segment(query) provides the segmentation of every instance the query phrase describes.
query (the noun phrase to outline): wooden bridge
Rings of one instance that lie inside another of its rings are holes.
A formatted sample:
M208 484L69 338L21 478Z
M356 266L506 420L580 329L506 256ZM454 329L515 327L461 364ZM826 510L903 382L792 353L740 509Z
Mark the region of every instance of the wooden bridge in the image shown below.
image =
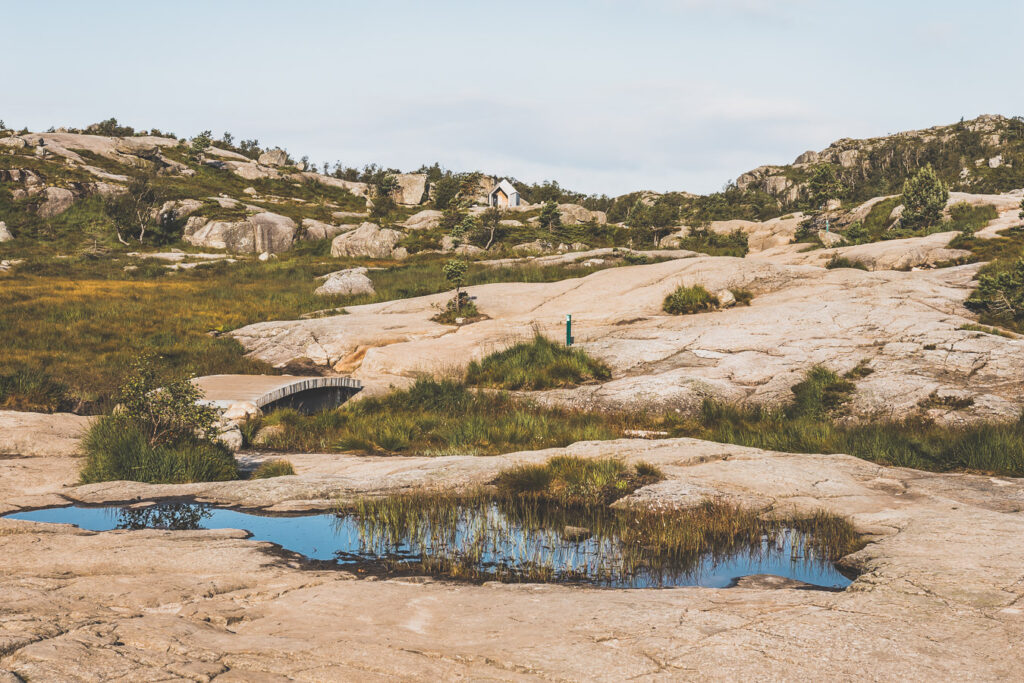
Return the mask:
M212 375L192 379L193 384L203 391L205 403L226 409L235 404L245 402L253 403L265 412L288 407L306 414L318 412L336 407L350 398L362 389L362 382L346 377L315 377L256 375Z

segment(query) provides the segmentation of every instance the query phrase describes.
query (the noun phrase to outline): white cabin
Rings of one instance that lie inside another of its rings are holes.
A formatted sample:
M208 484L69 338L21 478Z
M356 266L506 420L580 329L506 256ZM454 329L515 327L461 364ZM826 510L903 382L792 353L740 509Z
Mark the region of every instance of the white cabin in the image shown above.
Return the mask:
M503 179L492 189L488 196L488 202L490 206L502 209L520 206L521 201L519 192L514 187L511 183Z

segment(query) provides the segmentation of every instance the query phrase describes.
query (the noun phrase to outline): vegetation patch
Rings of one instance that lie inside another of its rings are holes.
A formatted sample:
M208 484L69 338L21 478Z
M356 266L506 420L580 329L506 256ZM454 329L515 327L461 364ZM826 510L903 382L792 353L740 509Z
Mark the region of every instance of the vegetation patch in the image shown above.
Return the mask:
M846 268L851 269L856 269L868 271L869 267L864 262L836 254L835 253L825 265L825 268L830 269Z
M590 381L604 381L610 379L611 372L607 365L593 358L582 349L566 347L537 334L532 341L519 343L503 351L491 354L480 361L474 361L469 364L466 374L466 385L515 390L535 390L578 385Z
M690 314L714 310L720 305L719 298L709 292L701 285L696 285L689 287L681 285L666 297L663 303L663 310L667 313L674 315Z
M337 410L306 416L287 410L276 411L264 419L264 424L280 424L284 430L267 438L267 448L304 452L333 452L352 451L383 455L488 455L515 451L565 446L578 441L616 439L642 422L640 416L602 413L542 407L501 392L469 389L457 382L420 379L410 389L346 404Z
M1008 338L1015 338L1015 335L1003 330L974 323L968 323L961 326L957 329L967 331L973 331Z
M264 479L296 474L292 465L287 459L273 459L262 463L251 474L251 479Z
M79 476L82 483L118 480L140 481L150 483L182 483L236 479L239 473L232 453L216 437L215 422L217 415L213 408L197 403L202 394L187 378L169 379L159 376L152 362L139 362L119 392L119 408L115 414L101 418L91 426L83 441L85 463Z
M582 506L607 505L631 493L637 489L661 480L664 476L659 469L644 462L630 466L619 460L611 458L592 459L558 455L544 464L522 465L502 471L494 482L499 491L506 496L532 496L546 502L566 506Z
M364 557L388 574L421 573L468 581L564 582L640 588L679 585L729 585L729 579L715 581L713 568L721 562L739 560L753 567L780 550L788 566L828 585L847 584L829 565L864 544L846 520L824 512L802 517L763 518L759 512L712 500L683 510L653 510L636 506L622 511L600 504L560 505L530 491L521 494L473 492L455 496L423 491L384 498L365 499L339 509L339 516L354 519ZM804 563L791 563L794 556L804 557Z

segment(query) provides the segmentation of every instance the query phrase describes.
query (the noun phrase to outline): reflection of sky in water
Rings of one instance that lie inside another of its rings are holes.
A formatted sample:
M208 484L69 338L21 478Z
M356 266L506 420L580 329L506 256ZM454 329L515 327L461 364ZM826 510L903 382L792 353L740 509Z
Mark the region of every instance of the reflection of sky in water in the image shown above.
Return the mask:
M100 531L129 527L243 529L251 533L255 540L268 541L312 559L337 561L341 565L364 561L387 555L393 558L418 559L421 550L431 550L430 540L422 547L405 543L393 546L385 541L367 543L355 518L324 514L290 517L272 517L194 505L174 505L122 511L119 507L69 507L14 513L9 518L43 522L74 524L84 529ZM659 576L641 567L631 577L616 576L611 585L626 587L688 585L726 587L739 577L755 574L773 574L827 587L846 587L850 582L829 563L793 555L791 536L784 532L778 538L761 542L761 553L744 551L724 557L703 556L689 572ZM495 509L488 520L502 531L488 534L481 560L485 566L517 564L531 560L550 561L555 567L587 568L591 575L598 569L613 571L620 556L620 546L616 540L591 538L580 542L566 541L553 531L524 531ZM453 546L461 549L478 532L461 523L455 534Z

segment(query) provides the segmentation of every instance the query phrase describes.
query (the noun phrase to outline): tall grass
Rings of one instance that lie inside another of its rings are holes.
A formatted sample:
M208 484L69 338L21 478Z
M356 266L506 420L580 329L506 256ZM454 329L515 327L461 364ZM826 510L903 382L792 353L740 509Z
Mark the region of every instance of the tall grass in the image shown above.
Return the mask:
M163 484L237 479L238 473L234 457L225 447L196 439L182 439L172 444L152 446L142 430L132 421L109 415L95 422L85 436L82 446L86 460L79 477L82 483L123 480Z
M574 581L618 586L677 585L697 579L704 563L746 556L754 560L775 549L788 529L793 552L809 563L830 563L862 546L862 542L847 521L824 512L805 517L764 518L756 511L712 500L683 510L616 509L600 504L563 506L532 494L489 494L478 490L457 495L418 491L396 496L360 500L338 513L355 517L365 558L393 573L425 573L464 580L539 581Z
M567 456L557 456L542 464L521 465L501 472L494 482L499 491L509 496L535 496L548 502L563 505L606 505L644 486L662 479L664 475L656 468L643 462L631 467L619 460L611 458L590 459Z
M466 384L473 386L482 386L514 390L525 389L536 390L577 385L589 381L604 381L611 377L610 369L603 363L594 359L583 350L566 347L537 334L532 341L519 343L503 351L492 354L481 360L470 362L466 372Z
M279 450L318 451L354 451L377 454L427 455L467 454L487 455L520 450L563 446L579 441L613 439L638 426L636 418L630 415L608 414L538 406L530 402L516 399L507 393L468 389L457 382L420 379L410 389L346 404L337 410L304 417L292 411L278 411L265 418L264 424L280 424L284 430L268 437L267 447Z
M674 315L689 314L713 310L718 307L719 301L717 297L706 290L703 286L698 284L690 287L680 286L666 297L663 303L663 310L667 313Z

